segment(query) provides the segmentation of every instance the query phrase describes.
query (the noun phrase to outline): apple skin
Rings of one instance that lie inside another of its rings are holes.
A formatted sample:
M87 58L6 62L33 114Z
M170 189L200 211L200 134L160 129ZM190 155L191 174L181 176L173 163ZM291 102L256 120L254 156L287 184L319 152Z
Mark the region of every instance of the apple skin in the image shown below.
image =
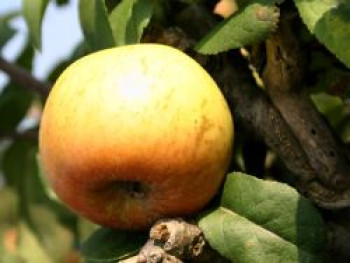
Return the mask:
M103 50L81 58L66 69L56 82L46 102L40 127L39 144L43 167L49 182L59 198L72 210L98 224L108 227L122 229L145 229L160 218L189 215L199 211L212 199L221 184L230 162L233 139L233 120L227 104L216 84L206 71L194 60L177 49L159 44L138 44Z

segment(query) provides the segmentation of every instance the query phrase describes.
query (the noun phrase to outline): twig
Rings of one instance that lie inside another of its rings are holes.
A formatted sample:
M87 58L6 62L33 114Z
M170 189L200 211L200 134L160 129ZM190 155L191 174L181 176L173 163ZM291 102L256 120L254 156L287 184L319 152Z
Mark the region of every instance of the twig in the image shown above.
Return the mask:
M181 259L192 259L199 256L203 251L205 244L204 236L202 232L197 225L190 224L185 221L181 219L165 219L156 223L152 228L150 232L150 238L155 241L155 243L159 245L168 253L177 257Z
M150 238L139 254L139 262L167 262L180 263L185 259L193 259L199 256L203 251L205 243L202 231L195 225L190 224L181 219L163 219L156 223L150 230Z
M13 82L15 82L20 85L33 91L36 92L45 97L48 95L51 86L47 83L38 80L31 75L27 70L5 60L4 58L0 57L0 70L1 70L7 74Z
M36 140L38 137L38 128L33 128L35 129L30 129L23 132L12 131L8 132L0 132L0 140L5 139L17 139L32 140Z

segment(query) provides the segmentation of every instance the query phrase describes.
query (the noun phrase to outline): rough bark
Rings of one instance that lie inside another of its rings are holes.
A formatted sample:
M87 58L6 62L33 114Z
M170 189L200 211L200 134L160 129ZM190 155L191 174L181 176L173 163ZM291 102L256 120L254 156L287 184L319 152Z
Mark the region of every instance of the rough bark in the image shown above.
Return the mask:
M185 50L207 69L222 90L234 114L236 123L246 131L264 141L267 146L275 152L294 176L295 187L319 206L329 209L338 209L350 206L350 167L344 147L312 103L305 85L305 60L299 40L294 34L290 27L293 23L294 16L281 14L281 20L278 31L266 42L266 62L263 72L264 90L258 87L249 66L249 62L241 56L238 50L214 56L203 56L192 51ZM215 24L215 20L202 6L191 6L191 16L183 10L179 25L191 37L194 25L202 24L210 29ZM187 43L194 43L193 39L189 39ZM183 38L183 34L179 37Z
M189 223L181 219L164 219L159 221L151 228L149 240L147 242L143 247L137 256L121 261L123 263L171 263L194 262L226 263L227 261L209 247L204 238L202 231L197 225Z

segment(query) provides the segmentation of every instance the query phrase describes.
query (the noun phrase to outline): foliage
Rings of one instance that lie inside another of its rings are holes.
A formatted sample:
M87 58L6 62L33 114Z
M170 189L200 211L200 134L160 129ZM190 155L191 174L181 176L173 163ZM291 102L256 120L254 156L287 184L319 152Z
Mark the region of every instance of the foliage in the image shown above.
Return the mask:
M347 43L350 36L350 30L349 26L350 20L349 13L350 15L350 2L346 1L314 1L296 0L295 2L297 7L304 22L312 33L314 33L320 42L324 43L329 50L333 52L347 67L350 67L350 51L347 47Z
M197 50L204 54L216 54L230 49L239 48L247 45L251 45L264 40L272 33L276 30L278 22L278 12L273 3L263 4L254 2L237 11L232 17L223 21L209 34L197 44Z
M111 262L135 253L144 243L147 238L145 233L134 233L100 228L71 213L55 196L43 178L39 160L37 136L40 112L45 102L45 97L20 84L13 78L0 90L0 262L80 262L82 253L89 262ZM279 8L291 10L293 16L299 16L305 25L296 24L296 34L309 48L307 71L309 81L307 85L314 103L344 143L350 143L350 70L350 6L349 1L325 0L294 0L295 7L288 1L254 0L237 0L238 10L226 19L216 17L216 24L200 39L194 43L196 51L204 55L214 55L243 47L252 51L276 32L279 24ZM218 193L220 201L214 200L203 213L197 216L198 222L211 246L221 254L235 262L320 262L319 252L323 250L326 242L326 224L322 219L323 213L291 187L283 184L260 179L237 172L229 175L224 184L222 192ZM87 53L110 47L137 43L141 42L146 34L151 35L160 28L173 26L185 16L184 8L201 5L212 8L212 1L196 0L169 1L133 0L110 1L98 0L79 0L79 19L84 36L84 40L66 61L58 62L45 81L53 83L64 69L72 62ZM0 51L12 40L16 33L10 22L18 16L24 16L29 31L28 40L21 53L13 64L31 73L36 48L39 53L42 46L42 24L48 4L67 5L70 0L22 0L22 10L2 15L0 19ZM244 146L250 135L243 134L236 136L236 149L232 168L243 171L251 166L251 156L245 155ZM264 171L258 177L280 179L281 164L272 151L265 156ZM198 31L207 24L198 21ZM34 125L26 124L34 116ZM77 249L83 242L82 251Z
M80 17L84 34L89 45L92 50L98 50L104 48L115 46L135 43L139 42L144 28L146 27L150 19L152 12L152 5L150 0L140 0L136 1L132 0L124 0L112 10L109 15L102 0L87 1L81 0L79 4Z
M37 0L33 1L27 0L22 1L23 15L26 20L27 24L29 28L30 36L31 41L36 48L40 49L41 47L41 31L42 26L41 25L43 18L45 10L48 4L48 0Z
M234 262L276 262L280 261L287 262L321 262L320 253L326 242L326 235L324 222L317 211L308 200L301 196L292 188L277 182L264 181L241 173L231 173L226 179L219 207L201 217L198 224L202 229L211 246Z
M14 35L15 34L15 30L9 25L9 21L18 15L20 14L17 12L13 12L15 13L11 13L7 14L0 18L0 49L5 45L7 41L11 39Z
M91 263L96 262L114 262L131 256L136 254L138 250L142 247L147 240L147 234L140 232L127 232L104 228L100 228L95 231L92 234L82 245L82 252L86 260Z

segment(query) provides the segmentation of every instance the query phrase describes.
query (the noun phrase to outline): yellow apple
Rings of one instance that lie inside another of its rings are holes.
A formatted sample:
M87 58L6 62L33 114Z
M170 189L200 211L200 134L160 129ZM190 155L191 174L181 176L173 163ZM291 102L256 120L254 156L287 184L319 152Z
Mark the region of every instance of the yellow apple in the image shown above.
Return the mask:
M109 227L124 229L142 229L148 227L159 218L188 215L199 211L210 201L220 186L229 165L233 139L233 120L227 104L216 84L207 72L191 58L175 48L158 44L138 44L103 50L81 58L66 69L56 82L46 102L40 128L40 151L46 175L58 197L74 211L96 223Z

